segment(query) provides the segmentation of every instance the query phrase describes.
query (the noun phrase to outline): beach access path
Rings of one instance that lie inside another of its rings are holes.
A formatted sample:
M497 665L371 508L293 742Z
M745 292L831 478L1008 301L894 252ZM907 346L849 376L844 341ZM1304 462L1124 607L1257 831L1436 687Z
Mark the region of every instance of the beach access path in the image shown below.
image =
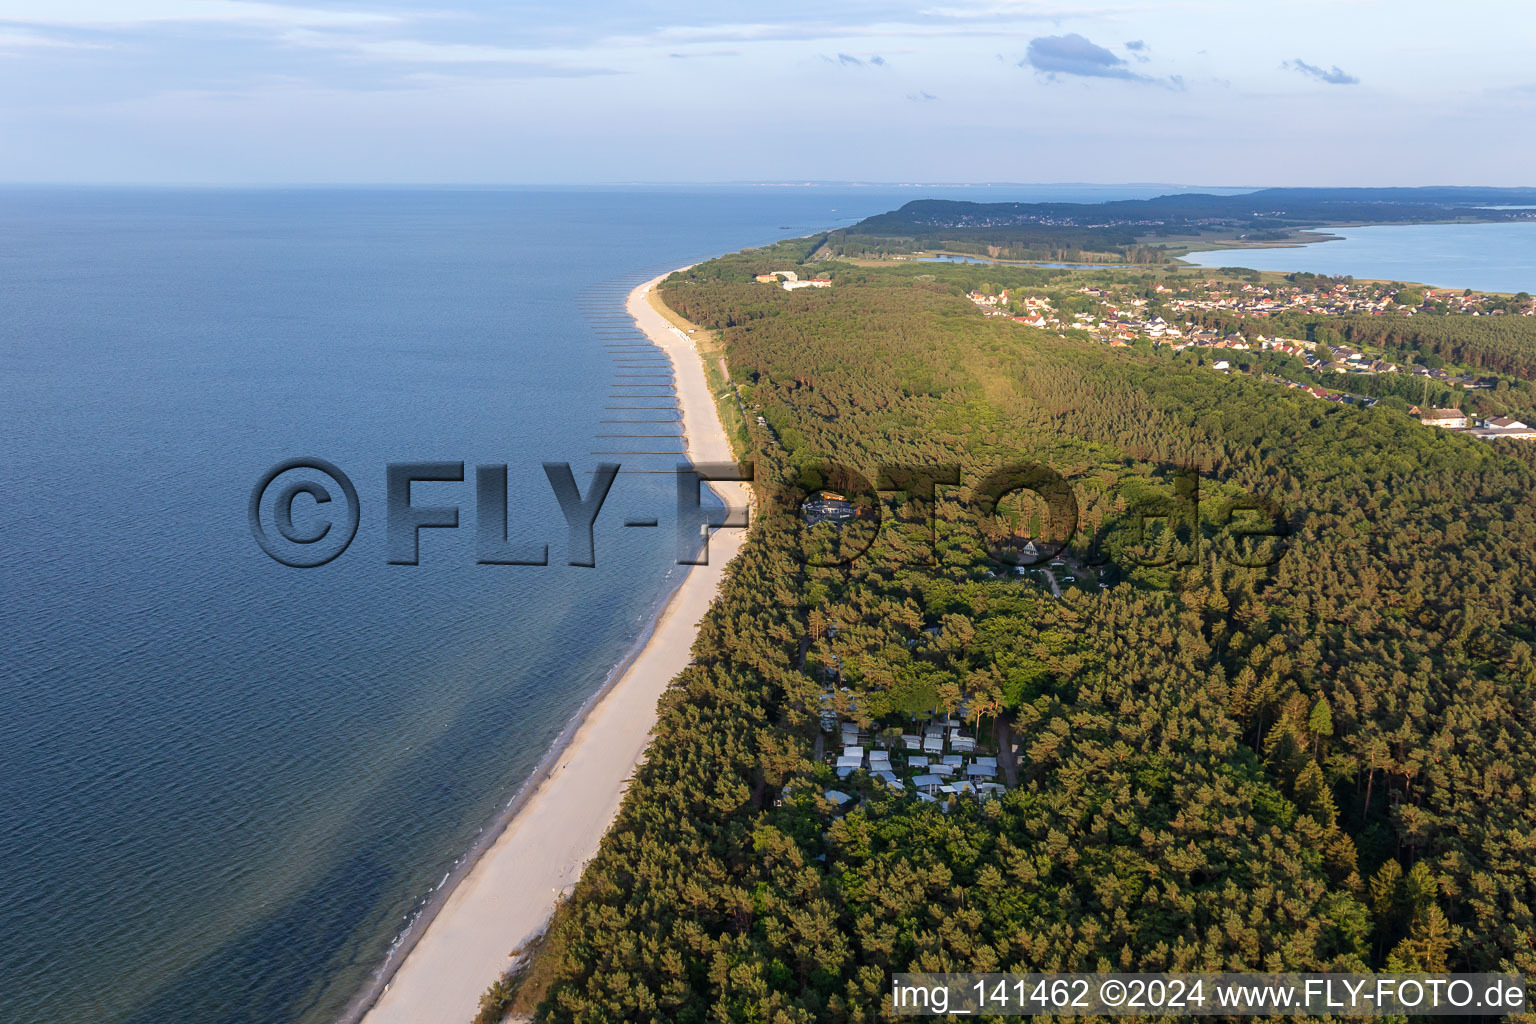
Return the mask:
M692 567L665 607L647 644L583 719L569 745L494 842L472 866L424 928L364 1018L365 1024L466 1024L475 1015L481 994L509 967L509 953L544 929L559 897L575 883L615 817L626 786L647 747L661 697L669 682L689 664L697 627L716 594L724 568L745 540L745 530L724 528L711 534L707 565ZM660 276L631 291L625 308L672 362L690 459L696 463L734 461L699 358L686 333L676 330L647 301ZM734 512L748 507L748 488L743 484L717 483L710 485Z

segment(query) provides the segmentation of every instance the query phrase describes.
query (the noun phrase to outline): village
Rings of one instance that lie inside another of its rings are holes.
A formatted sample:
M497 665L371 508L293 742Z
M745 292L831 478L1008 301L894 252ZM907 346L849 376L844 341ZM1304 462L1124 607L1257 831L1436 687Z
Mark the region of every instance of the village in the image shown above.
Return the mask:
M1001 769L999 755L979 753L977 736L968 733L961 718L947 717L931 719L914 732L903 732L897 727L870 733L854 721L841 720L830 710L822 715L823 732L841 739L840 752L823 753L819 759L835 773L839 783L856 790L871 784L914 796L918 801L936 803L947 810L949 799L967 796L985 800L1002 794L1008 787L999 781ZM854 802L857 795L838 789L827 789L823 795L837 809Z
M1000 725L989 738L978 729L982 713L998 714L999 708L972 707L965 700L951 713L937 708L932 716L920 722L914 717L907 732L898 726L877 729L842 716L832 708L837 694L831 688L822 694L821 731L816 741L814 759L845 788L827 788L823 795L837 813L856 807L862 793L872 797L882 790L936 804L948 812L951 801L963 797L987 800L1005 793L1014 775L1014 743L1008 730ZM965 718L974 718L969 732Z
M1208 350L1212 370L1229 373L1247 353L1270 353L1296 358L1309 372L1343 374L1402 374L1436 384L1472 391L1495 388L1498 379L1429 365L1399 365L1384 354L1345 344L1215 329L1202 323L1218 313L1230 318L1269 318L1285 313L1341 316L1351 314L1414 316L1425 310L1457 312L1473 316L1536 315L1536 300L1525 294L1516 297L1517 313L1509 313L1510 302L1474 292L1396 289L1380 284L1327 283L1311 288L1226 283L1210 279L1199 289L1154 285L1151 300L1129 288L1080 287L1072 297L1074 305L1090 305L1091 310L1059 310L1049 296L972 291L967 295L982 313L1037 328L1081 332L1117 349L1141 344L1173 351ZM1425 424L1464 432L1480 438L1536 439L1536 429L1508 416L1478 420L1457 410L1413 407L1409 411ZM1379 399L1272 375L1275 382L1329 402L1373 406Z

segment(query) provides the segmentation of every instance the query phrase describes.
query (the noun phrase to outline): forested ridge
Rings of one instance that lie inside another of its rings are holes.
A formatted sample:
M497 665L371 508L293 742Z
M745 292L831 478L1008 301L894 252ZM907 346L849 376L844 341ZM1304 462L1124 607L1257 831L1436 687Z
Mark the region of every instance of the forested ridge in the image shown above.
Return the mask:
M1423 188L1271 188L1236 194L1181 193L1150 198L1087 203L1049 202L975 202L921 198L833 233L828 243L840 255L904 253L916 248L981 253L1015 259L1114 259L1135 263L1156 262L1161 258L1158 240L1183 235L1240 235L1250 240L1281 240L1298 228L1334 224L1431 222L1453 220L1494 221L1530 219L1536 188L1427 187Z
M1299 392L986 319L964 298L969 274L1050 272L818 265L835 286L789 292L751 280L817 248L816 241L716 259L665 281L661 296L682 315L719 333L744 402L764 415L747 442L768 504L700 631L693 664L668 691L649 756L542 952L548 985L538 1018L549 1021L873 1021L894 971L1536 969L1536 808L1536 666L1532 657L1536 523L1532 454L1435 431L1394 410L1325 405ZM1002 718L1018 741L1018 784L999 799L940 807L867 785L856 808L839 816L821 795L833 778L811 755L828 678L838 710L874 726L939 707ZM970 489L997 466L1024 460L1048 466L1071 483L1080 515L1069 557L1107 560L1120 572L1105 590L1068 589L1062 598L998 568L986 548L999 534ZM837 483L835 464L874 478L890 464L959 466L963 484L939 492L931 560L923 522L888 494L888 519L866 554L838 566L858 530L808 529L785 496ZM1151 544L1179 556L1160 566L1131 556L1130 523L1147 494L1169 494L1185 469L1199 472L1202 504ZM1273 564L1244 569L1222 507L1246 494L1274 503L1289 534Z

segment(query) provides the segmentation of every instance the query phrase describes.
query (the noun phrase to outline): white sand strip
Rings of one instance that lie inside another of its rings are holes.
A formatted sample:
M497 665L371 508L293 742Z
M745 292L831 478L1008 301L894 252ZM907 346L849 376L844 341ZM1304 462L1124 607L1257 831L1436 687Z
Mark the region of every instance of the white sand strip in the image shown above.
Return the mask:
M643 757L657 714L657 702L670 681L688 665L698 625L716 594L724 567L744 543L745 531L729 528L712 534L708 565L691 568L665 607L650 640L580 724L569 745L498 838L475 863L431 919L365 1017L365 1024L468 1024L482 994L507 969L509 953L544 927L560 894L576 882L617 813L625 786ZM662 278L658 277L630 292L626 306L646 335L666 352L673 365L690 458L697 463L733 461L695 346L652 308L645 296ZM749 496L744 484L711 485L733 510L746 508Z

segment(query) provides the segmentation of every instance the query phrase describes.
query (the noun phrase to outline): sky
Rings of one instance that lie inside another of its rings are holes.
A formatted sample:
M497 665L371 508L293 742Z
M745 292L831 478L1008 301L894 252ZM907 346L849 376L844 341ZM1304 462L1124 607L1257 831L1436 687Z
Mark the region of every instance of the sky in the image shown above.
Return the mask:
M570 184L669 182L1147 182L1220 185L1535 185L1536 64L1530 58L1536 23L1527 2L1376 0L908 0L745 3L570 0L532 4L466 0L300 0L0 0L0 182L254 184L331 183Z

